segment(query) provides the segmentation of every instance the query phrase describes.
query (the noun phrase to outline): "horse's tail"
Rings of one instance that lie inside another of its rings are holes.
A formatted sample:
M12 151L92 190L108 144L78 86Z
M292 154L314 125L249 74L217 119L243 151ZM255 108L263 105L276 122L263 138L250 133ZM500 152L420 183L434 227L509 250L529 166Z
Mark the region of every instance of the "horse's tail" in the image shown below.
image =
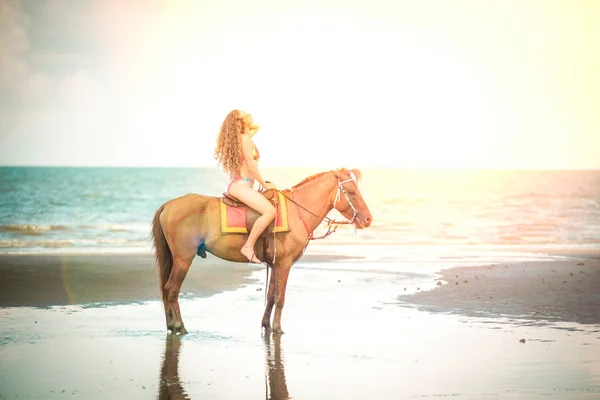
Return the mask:
M173 258L160 223L160 216L164 208L164 205L157 210L153 219L152 228L152 232L154 252L159 271L161 297L163 297L164 289L173 268Z

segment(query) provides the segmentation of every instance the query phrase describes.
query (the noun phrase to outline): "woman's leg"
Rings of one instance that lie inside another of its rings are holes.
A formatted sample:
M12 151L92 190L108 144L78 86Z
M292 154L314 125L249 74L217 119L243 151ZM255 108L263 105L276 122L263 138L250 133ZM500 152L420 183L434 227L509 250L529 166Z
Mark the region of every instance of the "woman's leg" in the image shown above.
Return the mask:
M254 246L259 236L267 227L275 217L276 213L275 207L261 194L252 188L248 182L242 180L238 180L231 185L229 189L229 193L262 215L255 221L247 240L240 252L252 263L261 263L258 259L254 257Z

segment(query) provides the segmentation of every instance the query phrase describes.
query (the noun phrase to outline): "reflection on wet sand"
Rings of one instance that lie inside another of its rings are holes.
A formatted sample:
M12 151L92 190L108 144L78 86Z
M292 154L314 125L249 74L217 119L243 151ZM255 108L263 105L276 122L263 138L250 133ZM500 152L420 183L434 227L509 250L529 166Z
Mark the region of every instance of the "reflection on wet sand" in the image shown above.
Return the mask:
M272 400L286 399L290 398L286 382L284 366L281 349L281 335L265 333L263 337L265 344L265 358L266 366L265 381L266 399L274 399Z
M186 392L184 387L180 379L178 367L181 347L181 336L171 334L167 334L166 339L164 356L160 376L158 395L158 400L190 400L190 396ZM271 400L290 399L286 381L283 357L281 347L281 335L264 334L263 339L265 347L265 398Z
M163 400L171 399L175 400L184 399L189 400L190 398L185 392L180 380L178 372L178 367L181 342L181 337L178 335L167 334L166 340L165 351L160 377L158 399Z

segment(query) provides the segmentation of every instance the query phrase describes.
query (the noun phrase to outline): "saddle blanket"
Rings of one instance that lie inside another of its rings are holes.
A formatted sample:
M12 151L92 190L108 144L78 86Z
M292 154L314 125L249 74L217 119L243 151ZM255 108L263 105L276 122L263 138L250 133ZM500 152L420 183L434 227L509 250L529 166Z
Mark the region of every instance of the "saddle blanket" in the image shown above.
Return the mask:
M252 226L254 222L259 216L257 212L246 206L240 206L238 207L227 205L221 197L221 233L249 233L248 228ZM281 193L277 193L278 197L278 204L276 209L275 224L271 223L272 230L268 233L286 232L290 231L287 211L285 199Z

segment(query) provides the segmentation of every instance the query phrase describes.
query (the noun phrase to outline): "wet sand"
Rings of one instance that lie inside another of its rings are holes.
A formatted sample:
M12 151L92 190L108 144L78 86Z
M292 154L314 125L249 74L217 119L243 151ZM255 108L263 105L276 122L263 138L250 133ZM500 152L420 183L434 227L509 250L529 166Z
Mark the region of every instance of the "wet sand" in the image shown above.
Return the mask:
M284 336L263 335L259 327L264 305L264 269L249 265L228 263L212 258L196 259L184 284L180 305L189 334L179 338L165 333L162 305L158 299L156 271L150 255L0 256L0 297L4 306L0 310L0 398L100 399L115 398L140 399L252 398L293 399L405 399L446 397L472 399L600 399L600 362L596 350L600 345L600 325L597 319L599 260L593 258L447 269L438 275L390 273L375 262L333 256L309 254L291 271L283 320ZM427 292L416 290L430 285L440 279L448 283ZM323 268L334 258L344 270ZM6 307L10 303L37 307Z
M45 307L55 305L80 304L105 302L112 303L135 302L161 299L158 284L158 274L152 254L61 254L19 255L2 254L0 258L0 307L30 306L35 307ZM196 258L192 264L184 282L181 293L196 297L207 297L226 290L231 290L257 280L250 276L253 271L266 269L263 265L255 266L249 264L225 262L209 255L206 259ZM339 260L347 260L356 258L339 255L322 255L314 254L303 257L305 263Z
M68 255L48 254L46 255L0 255L0 307L28 306L41 307L56 305L81 304L105 302L112 303L136 302L160 299L157 269L151 254L74 254ZM249 264L229 263L212 258L205 260L198 258L193 263L182 288L182 293L192 293L196 296L203 297L233 289L251 281L250 274L257 269Z
M600 259L579 259L570 261L550 262L531 262L515 264L498 264L478 267L454 268L442 271L437 281L440 286L433 290L399 297L405 305L429 311L448 313L477 317L506 317L548 321L574 322L584 324L600 324Z

